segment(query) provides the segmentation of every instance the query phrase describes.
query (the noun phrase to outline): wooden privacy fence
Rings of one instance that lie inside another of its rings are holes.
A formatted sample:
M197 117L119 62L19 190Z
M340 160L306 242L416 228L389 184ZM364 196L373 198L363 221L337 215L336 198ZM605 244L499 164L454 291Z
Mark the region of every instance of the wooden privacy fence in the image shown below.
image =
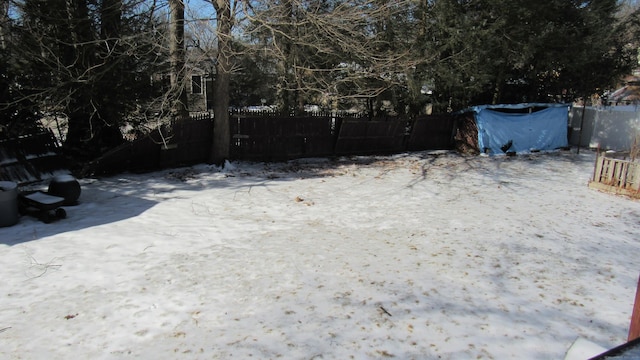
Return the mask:
M408 120L401 118L388 118L384 119L342 119L334 151L335 155L353 155L379 153L387 153L400 152L405 149L405 137L407 133L408 125Z
M278 117L264 116L249 116L235 115L230 119L231 141L230 155L234 159L260 161L277 161L310 156L327 156L332 154L336 136L336 120L327 116Z
M173 167L188 164L204 163L208 161L211 149L213 134L213 123L209 116L201 116L172 123L171 129L169 135L166 139L166 143L162 143L160 147L159 167L164 168Z
M450 114L442 114L440 115L426 115L417 117L412 124L410 134L406 144L407 150L412 151L454 149L454 138L457 128L458 118Z
M61 155L58 145L53 134L49 130L19 137L0 140L0 181L13 181L21 184L41 180L52 177L56 172L65 170L67 166L65 159Z
M163 126L140 138L122 145L111 150L85 167L84 172L94 174L102 174L115 173L123 171L147 171L206 162L210 153L213 133L213 123L209 116L200 116L173 122L167 126Z
M589 183L589 187L614 193L621 194L637 198L640 198L640 163L634 161L611 158L598 154L596 158L593 177Z
M412 119L405 117L368 118L360 117L339 117L328 115L290 116L278 116L274 114L230 114L230 158L236 160L263 161L283 161L295 158L394 153L406 151L453 149L454 117L449 115L435 116L423 116ZM124 171L144 171L162 168L191 165L208 161L213 141L213 120L207 113L196 117L174 122L141 138L125 144L109 152L89 165L85 172L96 173L110 173Z
M305 157L317 157L337 155L355 155L395 153L405 151L453 149L454 117L449 115L431 116L423 116L412 119L405 117L391 117L379 118L319 116L284 117L272 116L233 115L231 121L231 158L238 160L274 161Z

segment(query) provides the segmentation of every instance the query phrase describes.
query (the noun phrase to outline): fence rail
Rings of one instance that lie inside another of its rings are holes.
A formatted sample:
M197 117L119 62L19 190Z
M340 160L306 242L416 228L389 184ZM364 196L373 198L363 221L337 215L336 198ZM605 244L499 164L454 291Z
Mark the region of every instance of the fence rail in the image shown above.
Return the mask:
M636 198L640 198L640 163L628 160L611 158L598 154L595 163L593 177L589 183L589 187L609 192L630 196Z

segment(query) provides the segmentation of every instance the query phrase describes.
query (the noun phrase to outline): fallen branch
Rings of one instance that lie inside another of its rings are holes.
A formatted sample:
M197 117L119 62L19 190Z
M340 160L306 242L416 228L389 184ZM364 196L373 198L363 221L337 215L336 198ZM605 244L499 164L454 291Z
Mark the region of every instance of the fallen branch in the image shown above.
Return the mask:
M59 258L52 258L49 262L44 264L39 262L26 250L25 251L30 260L29 268L27 271L27 275L31 277L28 280L41 277L45 275L50 268L58 269L63 265L59 264L52 263ZM37 271L31 271L35 268Z
M380 306L379 308L386 314L391 317L393 315L387 311L384 307Z

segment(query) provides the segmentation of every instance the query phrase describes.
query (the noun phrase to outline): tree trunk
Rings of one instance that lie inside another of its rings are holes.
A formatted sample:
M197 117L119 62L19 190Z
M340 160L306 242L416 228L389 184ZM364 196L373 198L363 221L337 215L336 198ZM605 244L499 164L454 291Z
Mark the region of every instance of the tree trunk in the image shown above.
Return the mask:
M216 65L216 78L214 88L214 118L213 141L210 157L210 162L223 167L225 160L229 159L230 145L230 140L229 107L230 97L229 93L230 89L231 61L232 52L231 43L231 32L233 23L230 0L212 0L217 16L217 24L216 31L218 42L218 53Z
M502 101L501 100L503 91L504 82L504 78L505 78L502 71L501 71L496 78L494 86L493 96L492 97L492 104L497 104Z
M107 47L106 51L112 51L117 42L120 38L121 34L122 12L123 0L103 0L100 13L101 15L101 37L105 42Z
M125 82L122 65L121 46L118 42L122 35L122 16L123 0L103 0L100 11L101 23L100 33L101 41L100 57L104 59L103 70L96 82L101 95L98 99L93 99L99 109L99 114L104 126L100 135L101 141L105 147L117 146L124 141L119 129L123 122L119 86Z
M69 127L64 146L72 155L79 158L92 157L121 143L123 139L119 127L120 121L115 103L112 99L117 82L117 71L114 65L114 58L109 50L100 49L96 44L98 39L93 34L88 2L84 0L66 0L66 19L69 41L65 48L62 62L71 70L67 76L69 76L68 96L66 106ZM121 7L121 0L105 0L100 10L101 26L100 38L112 49L120 35Z
M67 41L64 47L62 58L63 65L70 70L67 74L69 83L67 90L66 108L65 110L68 115L68 133L64 144L67 149L72 149L80 154L91 155L86 153L95 150L91 144L95 142L94 136L102 125L95 115L95 109L91 107L91 87L87 85L87 81L93 74L91 70L95 61L94 56L93 39L86 0L65 0Z
M8 16L9 8L9 0L0 0L0 49L5 50L7 46L6 42L9 29L9 14Z
M184 18L185 6L183 0L169 0L171 21L170 22L170 64L171 68L170 81L171 91L170 89L171 114L173 119L183 119L188 117L187 95L186 88L186 56L184 39L185 23Z

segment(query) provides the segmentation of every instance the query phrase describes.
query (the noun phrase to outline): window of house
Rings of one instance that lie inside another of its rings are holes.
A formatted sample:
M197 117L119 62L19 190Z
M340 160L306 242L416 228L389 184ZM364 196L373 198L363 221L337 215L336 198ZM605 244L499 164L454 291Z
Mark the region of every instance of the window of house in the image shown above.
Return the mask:
M192 94L202 94L202 76L198 75L194 75L193 77L192 75Z

